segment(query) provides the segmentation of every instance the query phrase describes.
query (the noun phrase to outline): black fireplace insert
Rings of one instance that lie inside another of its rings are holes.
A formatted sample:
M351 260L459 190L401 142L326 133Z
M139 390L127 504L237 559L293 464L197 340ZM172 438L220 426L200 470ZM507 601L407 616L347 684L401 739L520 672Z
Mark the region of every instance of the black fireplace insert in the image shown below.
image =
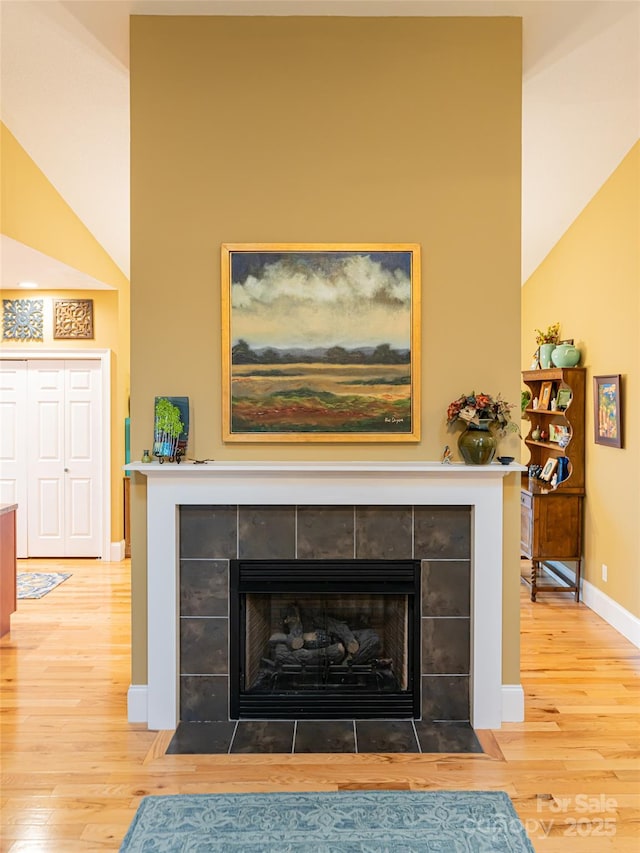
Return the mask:
M230 715L232 719L408 719L419 717L420 560L230 560Z

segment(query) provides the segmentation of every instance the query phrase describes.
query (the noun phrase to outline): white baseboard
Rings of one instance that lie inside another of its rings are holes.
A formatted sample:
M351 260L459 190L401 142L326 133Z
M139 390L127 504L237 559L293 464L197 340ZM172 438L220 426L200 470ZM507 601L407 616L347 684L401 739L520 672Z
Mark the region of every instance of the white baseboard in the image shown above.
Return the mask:
M580 600L597 614L635 646L640 648L640 620L624 608L594 585L582 578L581 583L581 593ZM575 578L575 573L568 565L561 563L555 563L571 578ZM548 561L553 565L555 561Z
M589 607L635 646L640 648L640 620L588 581L582 580L582 594L581 599L585 605Z
M146 723L148 719L147 685L130 685L128 690L127 699L127 717L129 723Z
M525 709L523 686L519 684L507 685L502 684L502 722L523 722Z
M110 547L109 562L120 562L124 560L125 556L125 543L123 539L119 541L110 543Z

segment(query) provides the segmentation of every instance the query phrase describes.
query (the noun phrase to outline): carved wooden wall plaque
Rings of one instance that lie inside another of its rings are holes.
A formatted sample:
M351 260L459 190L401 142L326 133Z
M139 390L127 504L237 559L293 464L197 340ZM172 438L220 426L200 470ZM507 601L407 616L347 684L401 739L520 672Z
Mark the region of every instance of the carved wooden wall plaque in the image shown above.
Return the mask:
M54 299L54 339L90 339L94 338L93 315L93 299Z

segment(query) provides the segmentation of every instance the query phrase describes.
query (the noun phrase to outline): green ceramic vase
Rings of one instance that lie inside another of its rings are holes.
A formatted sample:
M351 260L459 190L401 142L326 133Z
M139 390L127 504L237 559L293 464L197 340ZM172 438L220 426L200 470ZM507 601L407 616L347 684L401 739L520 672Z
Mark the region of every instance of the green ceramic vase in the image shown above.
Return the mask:
M552 353L556 347L556 344L552 343L542 343L539 348L540 365L542 369L549 369L552 365L551 357Z
M469 424L466 430L459 436L458 443L458 447L462 457L466 464L478 465L489 464L492 460L495 454L497 445L497 441L493 434L489 431L489 422L484 423L482 421L479 425Z
M579 363L581 354L579 350L572 344L560 344L552 351L551 358L553 363L556 367L565 368L574 367Z

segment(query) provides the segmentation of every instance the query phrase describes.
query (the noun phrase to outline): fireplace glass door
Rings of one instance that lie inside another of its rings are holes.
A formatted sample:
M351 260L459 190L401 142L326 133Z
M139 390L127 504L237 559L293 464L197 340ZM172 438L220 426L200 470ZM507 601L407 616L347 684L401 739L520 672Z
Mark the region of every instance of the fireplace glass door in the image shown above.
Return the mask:
M284 719L301 718L411 718L416 716L418 680L417 674L419 622L417 586L419 582L419 561L297 561L232 561L231 590L231 717L236 718Z

